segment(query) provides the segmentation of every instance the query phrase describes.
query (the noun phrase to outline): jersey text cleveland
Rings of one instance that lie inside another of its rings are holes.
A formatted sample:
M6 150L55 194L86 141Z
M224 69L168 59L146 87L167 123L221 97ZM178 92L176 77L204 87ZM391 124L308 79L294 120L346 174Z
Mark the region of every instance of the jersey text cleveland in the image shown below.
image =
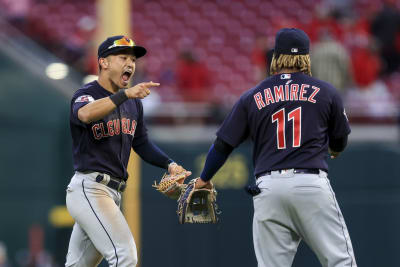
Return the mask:
M311 86L308 84L292 84L290 85L286 85L274 86L272 90L269 88L264 89L263 95L260 91L254 95L254 99L259 110L267 106L272 103L276 103L280 101L307 101L312 103L316 103L316 100L314 98L321 89L315 86ZM307 98L305 95L310 88L311 87L312 92Z
M95 139L99 140L103 138L120 134L122 128L122 133L127 134L134 135L136 128L136 120L132 120L131 124L131 120L126 118L122 118L120 122L120 119L116 119L108 121L106 124L102 122L93 125L92 128L93 135Z

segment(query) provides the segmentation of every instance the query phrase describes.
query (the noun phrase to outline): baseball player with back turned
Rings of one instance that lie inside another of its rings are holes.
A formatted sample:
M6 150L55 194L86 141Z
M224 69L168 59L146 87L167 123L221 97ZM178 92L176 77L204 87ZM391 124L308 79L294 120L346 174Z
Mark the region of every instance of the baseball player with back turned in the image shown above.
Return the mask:
M253 151L253 161L257 186L247 189L253 196L254 204L253 235L254 247L259 267L286 267L291 266L300 241L304 240L315 253L323 267L357 267L348 231L327 175L328 171L327 159L329 150L332 158L337 157L347 144L347 137L350 132L349 124L338 92L332 85L311 77L308 36L301 29L285 28L277 32L271 68L271 76L243 94L238 100L218 131L216 140L209 151L204 168L196 184L196 188L207 186L213 176L224 163L231 151L250 136L254 144Z
M143 107L140 99L149 95L151 87L159 86L158 83L146 82L127 88L131 77L134 73L136 59L145 55L146 49L137 45L129 38L122 36L114 36L105 40L98 48L99 80L87 84L76 92L71 100L70 125L73 142L73 156L75 173L67 189L66 203L69 212L75 221L70 240L66 262L65 266L97 266L104 256L109 265L119 267L136 266L138 260L135 242L126 220L120 210L121 194L125 189L128 176L127 166L131 148L144 160L153 165L166 169L171 173L180 173L185 171L187 176L191 174L174 162L148 139L146 127L143 118Z

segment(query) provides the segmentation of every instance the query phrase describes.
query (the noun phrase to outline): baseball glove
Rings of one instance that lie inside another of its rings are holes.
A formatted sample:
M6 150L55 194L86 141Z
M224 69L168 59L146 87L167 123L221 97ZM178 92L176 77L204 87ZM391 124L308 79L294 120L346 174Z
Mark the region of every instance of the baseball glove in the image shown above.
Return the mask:
M217 211L216 198L217 192L215 188L211 183L212 189L205 188L195 189L195 185L197 178L192 180L182 188L182 192L178 200L178 208L177 212L179 220L179 223L183 224L186 223L217 223L218 219L217 216L218 212Z
M185 173L185 172L178 174L169 174L165 173L161 179L158 185L156 180L152 186L157 190L168 197L172 199L177 200L181 194L182 190L184 187L183 183L186 177L187 177Z

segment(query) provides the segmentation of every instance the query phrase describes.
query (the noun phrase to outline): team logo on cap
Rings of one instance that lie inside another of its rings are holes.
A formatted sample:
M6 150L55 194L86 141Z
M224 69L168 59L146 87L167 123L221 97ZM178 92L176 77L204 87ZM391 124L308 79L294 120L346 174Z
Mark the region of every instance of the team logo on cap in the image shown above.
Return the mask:
M298 52L298 48L291 48L291 52L293 53L297 53Z

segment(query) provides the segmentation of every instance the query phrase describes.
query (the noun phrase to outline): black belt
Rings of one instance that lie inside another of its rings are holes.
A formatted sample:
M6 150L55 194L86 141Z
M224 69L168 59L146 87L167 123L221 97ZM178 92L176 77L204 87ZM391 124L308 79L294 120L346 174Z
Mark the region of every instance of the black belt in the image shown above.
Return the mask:
M122 192L125 190L126 186L126 182L123 180L115 179L110 177L110 179L107 184L103 182L104 178L104 176L102 175L98 175L96 178L96 182L104 184L109 187L118 191L118 192Z
M309 169L304 169L306 168L300 169L297 168L293 169L293 171L295 174L303 173L301 174L319 174L320 170L320 169L313 168ZM270 173L274 171L268 171L263 173L262 173L256 176L256 180L257 179L263 176L271 175L272 174ZM286 169L284 170L275 170L281 173L292 169Z

